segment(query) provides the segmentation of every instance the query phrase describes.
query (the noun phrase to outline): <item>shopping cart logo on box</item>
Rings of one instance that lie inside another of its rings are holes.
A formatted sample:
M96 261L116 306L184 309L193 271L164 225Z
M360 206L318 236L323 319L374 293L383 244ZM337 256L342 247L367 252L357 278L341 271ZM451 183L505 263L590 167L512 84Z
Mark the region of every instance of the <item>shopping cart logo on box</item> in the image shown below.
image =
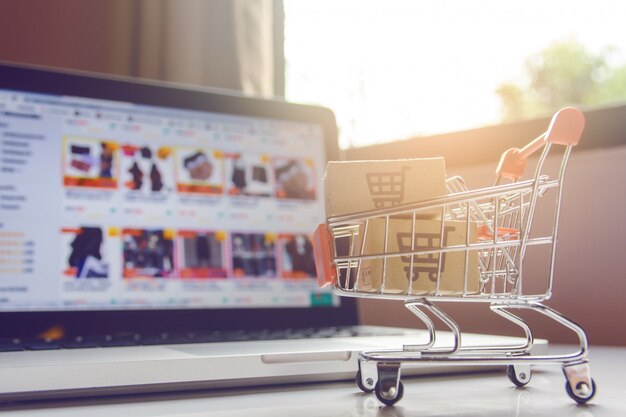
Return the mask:
M433 252L428 254L407 256L400 256L401 261L405 264L403 269L408 279L410 279L414 282L419 279L420 273L427 274L430 281L437 282L438 271L444 272L446 253ZM410 232L398 232L396 236L400 252L419 251L427 251L439 249L447 246L448 234L457 230L452 226L445 226L443 233L443 242L441 242L440 233L423 233L417 232L413 233L413 245L412 245ZM413 257L412 273L411 272L411 260ZM441 257L441 263L439 262Z
M404 200L405 172L411 168L405 165L400 171L389 172L369 173L366 174L366 180L368 184L369 191L373 198L372 200L376 208L382 208L386 206L397 206Z

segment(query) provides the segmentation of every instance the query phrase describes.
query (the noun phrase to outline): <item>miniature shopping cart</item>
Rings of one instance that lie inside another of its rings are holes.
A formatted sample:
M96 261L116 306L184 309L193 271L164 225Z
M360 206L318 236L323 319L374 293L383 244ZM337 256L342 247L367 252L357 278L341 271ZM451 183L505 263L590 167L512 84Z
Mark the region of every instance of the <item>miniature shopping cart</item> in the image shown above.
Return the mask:
M402 397L401 367L421 364L506 365L510 381L521 388L531 380L531 365L561 364L566 380L566 391L577 403L584 404L594 396L596 388L590 373L587 357L588 344L583 328L542 303L551 296L564 173L572 149L581 137L585 122L581 112L573 108L564 108L554 116L546 132L521 149L509 149L502 156L496 172L498 179L493 187L469 191L460 177L447 179L448 195L414 203L377 208L373 210L331 217L317 228L315 235L315 255L320 285L332 285L335 292L344 296L403 300L406 307L426 325L429 336L427 343L404 345L401 350L362 351L358 358L359 369L356 381L361 390L374 393L383 404L392 405ZM507 346L468 347L462 344L460 328L453 319L435 305L439 301L486 302L493 312L521 328L526 339ZM576 352L559 355L536 355L531 353L534 337L529 324L513 312L523 310L539 313L572 331L580 341ZM426 216L436 220L439 234L427 244L420 244L417 227ZM435 346L437 330L431 317L437 318L453 332L452 346ZM533 178L522 180L528 157L543 148ZM418 278L416 266L423 260L428 261L430 288ZM451 223L465 230L462 241L446 239L446 230ZM399 233L393 226L400 217L407 224L402 246L394 243ZM390 285L398 276L406 273L404 288ZM368 241L376 241L382 250L368 252ZM456 256L456 276L447 266ZM398 261L408 265L402 271L397 268ZM458 281L454 288L449 287L452 279ZM508 183L500 184L501 179L509 179ZM379 186L372 191L384 192Z

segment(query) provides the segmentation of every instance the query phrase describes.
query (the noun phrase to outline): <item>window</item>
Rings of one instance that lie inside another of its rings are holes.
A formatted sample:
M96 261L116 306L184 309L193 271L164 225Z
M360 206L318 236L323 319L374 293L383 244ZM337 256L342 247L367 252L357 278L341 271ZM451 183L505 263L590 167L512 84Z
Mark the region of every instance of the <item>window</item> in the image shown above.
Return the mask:
M626 2L603 0L588 2L567 0L514 2L430 0L419 1L407 0L319 0L312 2L285 0L285 58L286 98L291 101L326 105L335 111L340 131L340 144L344 148L470 128L547 115L563 105L577 105L584 108L626 103L626 26L622 23L626 12Z

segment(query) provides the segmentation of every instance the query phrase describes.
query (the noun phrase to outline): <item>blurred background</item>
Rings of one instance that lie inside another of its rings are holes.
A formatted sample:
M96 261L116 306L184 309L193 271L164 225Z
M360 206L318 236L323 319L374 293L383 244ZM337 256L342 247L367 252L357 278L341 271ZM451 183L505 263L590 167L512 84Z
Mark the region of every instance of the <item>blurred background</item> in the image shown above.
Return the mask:
M472 1L348 0L339 1L253 0L50 0L0 0L0 60L12 61L232 89L251 94L327 106L335 112L345 159L366 159L445 156L449 175L463 175L472 189L492 184L498 156L507 148L522 146L544 131L554 110L571 104L585 110L588 125L580 145L573 155L566 181L553 297L548 304L570 316L587 330L592 344L626 344L626 334L620 331L626 308L621 298L626 292L626 221L622 215L626 202L626 61L626 2L607 0L589 2L568 0L511 2ZM509 334L513 331L481 305L446 305L466 330ZM360 313L364 323L413 326L416 322L400 303L367 300L360 303ZM565 342L574 339L547 323L538 335Z

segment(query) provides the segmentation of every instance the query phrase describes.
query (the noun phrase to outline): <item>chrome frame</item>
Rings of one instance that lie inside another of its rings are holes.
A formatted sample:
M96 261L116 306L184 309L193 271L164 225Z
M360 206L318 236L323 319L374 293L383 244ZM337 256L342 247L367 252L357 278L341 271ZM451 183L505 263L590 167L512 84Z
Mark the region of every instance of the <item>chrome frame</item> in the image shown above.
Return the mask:
M507 365L511 367L518 382L523 385L530 380L530 365L547 364L561 364L571 391L584 401L594 395L587 358L588 346L587 336L581 327L556 311L542 304L552 293L560 208L561 208L564 175L573 145L565 147L556 179L551 179L543 172L553 144L547 142L538 160L533 179L501 185L499 177L494 186L470 191L461 177L452 177L447 180L448 195L420 202L331 217L326 220L331 235L332 257L337 280L332 289L340 296L403 300L405 305L426 327L429 337L424 344L405 344L402 350L378 350L359 353L360 385L367 390L377 390L381 397L391 400L400 392L400 365L454 364L463 365ZM518 326L525 334L525 341L504 346L464 347L460 328L450 316L433 304L438 301L471 302L486 302L494 313ZM580 346L576 352L553 355L532 355L534 337L529 324L510 310L524 310L536 312L577 334ZM523 268L529 246L549 249L549 262L544 292L526 293L523 283ZM414 264L424 255L438 256L435 291L420 295L414 293ZM464 253L463 288L455 293L441 291L444 253ZM417 219L434 211L442 212L438 247L418 248L414 232ZM556 192L551 234L535 237L531 232L538 202L549 192ZM390 219L399 216L411 219L411 242L409 250L389 251ZM386 289L388 262L410 256L406 291L392 293ZM382 275L377 290L359 288L363 262L382 261ZM366 244L371 223L375 218L384 223L383 253L367 253ZM445 224L450 221L465 222L465 244L443 245ZM453 334L452 346L436 347L437 329L431 316L440 320ZM472 255L478 257L479 291L469 291L469 260ZM348 254L338 254L338 241L349 238ZM490 238L471 237L471 231L480 225ZM514 230L512 234L499 236L500 231Z

